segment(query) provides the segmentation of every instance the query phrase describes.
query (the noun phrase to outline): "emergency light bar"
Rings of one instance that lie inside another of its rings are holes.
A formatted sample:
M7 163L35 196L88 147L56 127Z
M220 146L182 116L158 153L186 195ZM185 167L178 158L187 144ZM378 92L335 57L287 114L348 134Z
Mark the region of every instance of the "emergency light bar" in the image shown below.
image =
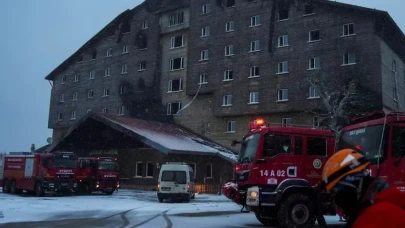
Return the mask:
M265 126L265 122L264 119L260 118L253 121L254 122L249 123L249 131L250 131L254 130L259 129L264 126Z

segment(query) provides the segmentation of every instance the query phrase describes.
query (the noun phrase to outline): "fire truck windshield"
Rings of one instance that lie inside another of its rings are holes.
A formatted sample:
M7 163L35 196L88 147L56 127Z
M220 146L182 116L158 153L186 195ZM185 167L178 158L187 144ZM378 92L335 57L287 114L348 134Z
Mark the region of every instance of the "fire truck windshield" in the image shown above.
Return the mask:
M248 136L244 138L244 139L241 146L241 150L239 154L239 162L250 162L254 160L259 142L260 137L261 133L260 132Z
M387 138L387 131L388 127L386 127L386 131L383 138L381 149L381 155L380 152L380 147L381 139L383 131L383 125L377 125L361 128L355 129L343 132L339 140L338 147L337 149L339 150L347 148L351 148L361 152L368 158L374 160L380 157L380 161L384 156L384 152L386 148Z
M53 158L52 161L53 167L56 168L77 168L77 161L75 159L63 158Z
M116 162L108 161L99 161L98 165L98 169L100 170L113 171L117 171L118 169L118 164Z

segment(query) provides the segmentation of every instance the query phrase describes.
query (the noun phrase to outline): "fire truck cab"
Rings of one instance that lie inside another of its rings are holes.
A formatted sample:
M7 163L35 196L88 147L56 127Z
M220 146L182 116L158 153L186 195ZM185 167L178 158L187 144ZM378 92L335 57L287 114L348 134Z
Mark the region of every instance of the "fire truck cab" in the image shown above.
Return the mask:
M78 177L80 192L87 194L92 194L92 192L102 192L108 195L113 194L115 190L119 188L119 169L117 161L117 158L105 157L82 157L77 160L79 160L80 174Z
M254 212L258 220L265 225L276 225L280 227L312 227L315 223L315 210L317 199L313 186L320 182L323 165L334 152L335 144L334 136L330 131L301 127L267 126L261 118L249 124L249 133L242 139L238 162L235 167L235 185L224 187L224 194L237 203L244 206L250 211ZM325 200L322 206L324 214L334 214L333 204L329 201Z
M369 170L372 176L380 176L386 179L390 185L395 186L401 191L405 191L405 161L402 160L405 156L405 113L401 112L393 112L389 113L377 112L372 114L352 120L351 124L343 129L338 141L337 146L338 149L351 148L358 151L368 158L372 164Z
M3 188L3 192L8 193L16 194L20 193L24 190L33 193L37 196L44 196L46 192L63 193L69 193L76 192L78 186L75 177L77 170L77 158L75 154L71 152L57 152L50 154L34 154L30 153L22 155L5 155L0 161L0 184Z

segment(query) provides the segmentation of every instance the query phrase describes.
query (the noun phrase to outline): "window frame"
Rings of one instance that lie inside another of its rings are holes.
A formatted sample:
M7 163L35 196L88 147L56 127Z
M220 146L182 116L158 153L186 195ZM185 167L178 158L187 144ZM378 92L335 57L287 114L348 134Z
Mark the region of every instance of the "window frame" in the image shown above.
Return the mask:
M233 20L231 21L229 21L225 23L225 32L234 32L235 30L235 24Z
M123 64L121 67L121 74L123 75L124 74L128 74L128 65L127 64Z
M289 62L287 61L282 61L284 62L279 62L278 65L278 69L277 73L278 75L281 74L288 74L289 72ZM286 68L286 70L286 71L283 70ZM285 68L285 64L286 66Z
M310 86L309 89L309 94L308 99L316 99L320 98L319 92L312 86ZM316 95L317 94L319 95Z
M289 36L287 33L286 35L282 35L278 37L277 48L279 48L288 47L289 45ZM281 37L282 39L283 45L279 45L281 44L280 40L281 42Z
M206 166L206 175L205 173L206 179L213 179L213 164L209 163L207 163ZM210 169L210 175L209 177L207 172L209 170L207 169L209 165Z
M205 26L201 28L201 36L199 37L203 38L211 36L210 35L210 26Z
M79 82L80 78L80 73L79 75L78 73L74 75L74 81L72 82Z
M58 123L59 122L63 120L63 112L58 112L57 119Z
M183 90L183 79L181 78L177 79L172 79L168 81L168 93L178 92L182 92ZM179 90L173 90L173 81L176 81L179 80Z
M277 98L277 102L284 102L289 101L289 94L288 89L284 88L285 89L278 89L277 94L278 94ZM286 98L286 99L283 98L287 97ZM281 95L281 97L279 96ZM280 93L281 91L281 94Z
M177 26L183 24L184 24L184 11L183 11L169 15L169 25L166 27L170 27Z
M76 120L77 118L77 114L75 110L71 112L71 116L70 120Z
M142 60L144 61L140 61L139 64L138 68L138 72L145 71L146 69L146 60Z
M59 103L64 103L65 99L64 98L64 94L62 93L63 94L59 94Z
M211 12L211 4L209 3L205 3L207 4L203 4L202 7L202 15L210 14Z
M261 51L260 42L260 40L253 40L255 41L251 41L250 46L250 51L248 52L252 53Z
M200 55L200 60L198 61L208 61L209 59L209 53L208 49L203 49L205 50L201 50Z
M143 170L144 172L143 162L141 161L137 161L136 163L135 178L143 178ZM141 164L142 164L141 173L141 174L139 177L138 172L138 165Z
M108 48L106 53L106 57L112 57L113 48Z
M260 77L260 71L260 67L255 65L256 66L251 66L249 70L249 77L247 78L253 78ZM258 73L259 73L259 74L255 74Z
M229 70L224 70L224 76L223 81L232 81L233 79L233 69L227 69Z
M226 133L236 133L236 121L228 121L226 127Z
M281 123L283 127L293 126L292 125L292 118L290 117L285 117L281 119Z
M223 95L223 98L222 107L231 107L233 103L233 96L230 94L225 94L227 95Z
M277 16L277 20L278 22L285 21L289 20L290 16L290 12L289 9L280 9L279 11L278 9ZM287 14L287 18L280 19L280 13L282 10L286 10Z
M342 66L346 66L355 65L357 64L356 59L356 53L352 52L346 52L348 53L344 53L343 56L343 62ZM353 60L354 58L354 62L350 62L350 58L351 60L350 56L354 57L351 59ZM346 54L347 56L347 64L346 61Z
M90 99L94 98L94 90L88 90L88 94L87 98ZM90 95L91 95L91 96L90 97Z
M122 53L120 54L129 54L129 46L127 45L123 45L122 49Z
M176 115L182 108L182 103L180 102L170 102L168 103L167 104L167 115ZM172 104L178 104L178 110L177 112L173 114L172 111Z
M142 28L144 30L149 28L148 20L143 20L142 25L141 29Z
M104 88L103 92L103 96L101 97L108 97L110 94L109 88Z
M321 69L320 62L320 57L318 56L313 57L309 58L309 65L308 70L316 70ZM312 64L312 59L313 61L313 67Z
M125 106L120 106L118 110L118 115L121 116L125 115Z
M347 23L343 25L343 29L342 36L343 37L353 36L356 35L355 28L355 24L353 23ZM351 24L353 27L353 33L350 33L350 28ZM347 34L345 34L345 31L347 25Z
M260 103L259 98L259 92L250 92L249 95L249 103L247 104L258 104Z
M249 26L250 28L260 26L261 24L260 15L253 15L255 16L251 16L250 21L250 26Z
M313 29L315 30L311 30L308 32L309 40L308 38L308 43L318 42L322 40L321 39L320 29ZM310 39L312 38L312 32L316 32L317 30L319 38L319 39L314 40Z
M225 56L227 57L234 56L234 48L233 50L234 45L226 45L225 48Z
M102 108L102 113L104 114L108 114L108 108Z
M146 173L145 178L154 178L155 168L155 164L153 162L149 161L145 164L147 164L146 169ZM149 172L149 165L152 165L152 174L150 177Z
M199 84L208 84L208 79L207 81L208 73L202 73L198 76L200 77ZM202 79L204 80L201 80Z
M315 128L320 127L320 120L319 116L313 116L312 121L312 127Z
M181 48L185 46L185 43L184 34L180 36L175 36L171 37L171 41L170 48L171 49ZM177 47L175 46L176 42L176 38L179 38L177 37L181 37L182 41L181 39L181 46L177 46Z
M95 70L91 70L89 73L89 78L90 80L94 80L95 78L96 71Z
M77 101L78 99L78 93L76 90L74 93L73 91L72 97L72 101Z
M61 77L60 85L61 84L66 84L66 76L65 75Z
M184 58L182 57L176 57L178 58L174 58L170 59L170 71L183 70L184 68ZM178 59L180 59L180 68L178 68L174 69L174 61Z
M111 68L109 67L107 68L105 68L104 75L104 77L108 77L111 76Z

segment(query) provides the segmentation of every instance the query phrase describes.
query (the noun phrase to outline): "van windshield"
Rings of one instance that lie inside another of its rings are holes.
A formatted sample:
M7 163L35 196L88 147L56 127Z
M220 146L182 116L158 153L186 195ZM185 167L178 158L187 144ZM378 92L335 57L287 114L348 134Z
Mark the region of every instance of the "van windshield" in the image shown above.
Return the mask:
M185 184L187 183L186 172L184 171L163 171L161 181L164 181L175 182L178 184Z

